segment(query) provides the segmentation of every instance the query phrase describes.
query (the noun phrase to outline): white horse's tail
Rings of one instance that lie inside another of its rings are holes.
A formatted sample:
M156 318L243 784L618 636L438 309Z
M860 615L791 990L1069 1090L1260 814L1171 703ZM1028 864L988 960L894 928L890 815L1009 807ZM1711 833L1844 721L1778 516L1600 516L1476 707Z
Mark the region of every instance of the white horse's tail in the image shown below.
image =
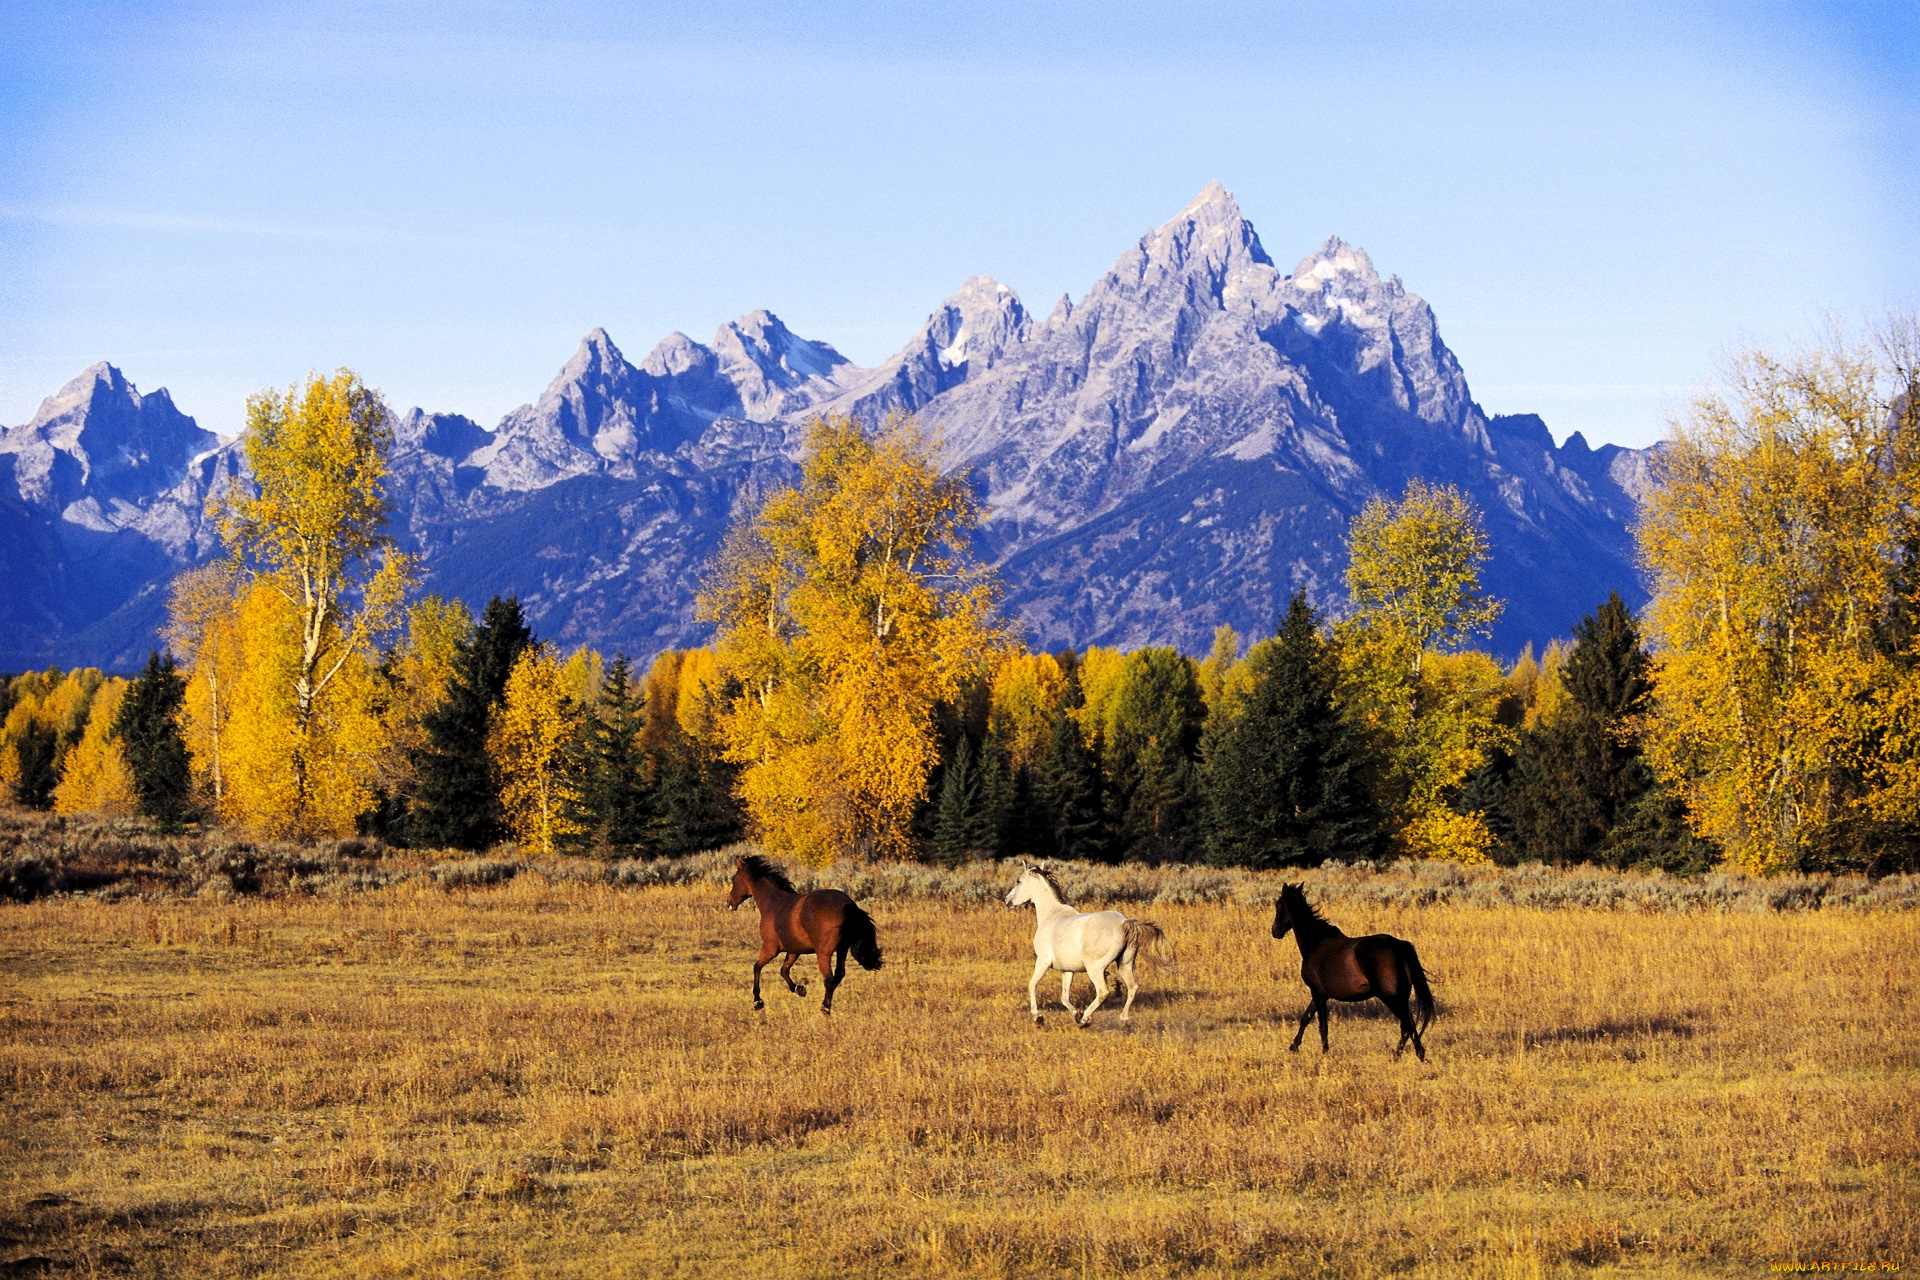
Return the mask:
M1150 955L1155 952L1157 945L1165 942L1166 934L1160 926L1149 921L1127 918L1123 930L1123 949L1121 958L1123 963L1130 963L1143 954Z

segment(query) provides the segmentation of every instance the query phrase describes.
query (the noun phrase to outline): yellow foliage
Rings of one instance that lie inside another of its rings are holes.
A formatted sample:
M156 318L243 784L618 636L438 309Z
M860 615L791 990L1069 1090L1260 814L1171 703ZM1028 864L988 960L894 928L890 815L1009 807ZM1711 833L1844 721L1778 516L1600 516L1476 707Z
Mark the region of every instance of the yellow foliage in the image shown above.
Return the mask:
M1503 609L1502 602L1483 596L1478 573L1488 554L1488 541L1473 503L1451 485L1431 485L1417 478L1409 482L1400 501L1372 498L1351 524L1348 541L1349 563L1346 579L1355 611L1375 628L1397 631L1406 636L1407 653L1417 670L1429 649L1450 647L1475 634L1484 634Z
M67 754L54 795L55 811L68 814L91 813L113 818L132 816L137 810L137 799L133 787L132 777L113 724L129 682L119 678L109 678L101 685L92 700L88 720L79 740Z
M294 674L301 659L299 611L284 592L265 580L255 580L239 600L234 628L243 637L229 711L217 738L227 783L220 810L225 820L247 831L273 838L343 837L354 833L356 818L374 803L378 755L387 737L379 712L380 684L371 664L357 654L347 654L312 706L306 734L299 732Z
M10 798L22 775L20 748L30 729L52 734L56 740L55 767L59 768L64 755L82 736L96 692L102 687L103 675L95 668L82 668L63 674L55 667L43 672L29 672L16 679L10 687L15 701L0 731L0 790Z
M968 541L979 515L966 478L941 474L934 445L906 419L897 419L873 436L848 418L811 421L799 482L768 497L757 513L734 528L701 601L702 616L718 623L717 653L723 673L739 687L721 716L727 756L744 767L739 788L749 814L771 850L818 864L847 853L901 857L911 849L910 822L938 757L933 720L935 704L987 670L1006 646L994 579L971 555Z
M1430 809L1417 815L1404 825L1399 836L1400 844L1409 855L1418 858L1441 859L1470 865L1485 864L1490 861L1489 852L1497 842L1480 812L1461 814L1442 806Z
M167 636L186 677L181 724L195 778L216 812L225 814L225 777L222 754L222 742L243 660L243 637L239 621L244 579L233 561L222 560L179 574L171 588Z
M1919 542L1920 446L1912 422L1915 383L1911 332L1880 349L1837 339L1785 359L1759 351L1741 356L1728 371L1723 392L1705 396L1673 428L1638 528L1641 554L1655 581L1646 623L1655 647L1648 758L1686 801L1694 830L1721 843L1734 863L1754 872L1787 868L1864 820L1913 821L1920 792L1920 757L1909 717L1920 701L1920 652L1891 652L1877 628L1903 604L1893 573ZM1888 424L1894 411L1905 411L1907 423Z
M993 729L1006 744L1013 769L1032 769L1048 746L1054 718L1061 703L1066 680L1058 662L1052 655L1021 652L1005 657L995 672L991 689L990 720Z
M508 829L525 848L541 854L553 854L563 840L583 830L571 812L580 795L577 765L572 752L581 731L580 706L568 693L568 677L549 646L540 644L524 648L507 679L503 701L489 729L488 751L500 779L500 798Z
M1076 714L1083 736L1091 742L1097 733L1110 743L1113 739L1115 716L1123 683L1126 655L1114 647L1090 646L1081 657L1078 673L1083 701Z
M699 648L683 652L676 673L672 712L684 733L695 742L711 742L718 731L717 720L722 699L724 679L718 656L711 648Z
M405 637L390 657L381 713L384 739L375 755L379 786L391 796L410 796L417 784L415 756L431 746L424 719L446 699L461 644L472 628L472 617L463 603L429 595L407 610Z
M392 438L391 415L381 398L350 372L342 369L332 379L315 378L283 395L270 391L249 398L245 445L256 493L235 486L211 505L234 561L257 571L255 580L282 594L292 610L293 627L277 626L272 635L289 653L249 664L254 674L271 669L288 681L292 736L285 742L296 811L311 807L316 828L332 827L330 810L342 800L343 763L326 759L319 742L340 739L335 727L319 723L320 706L334 680L363 681L376 638L394 626L415 568L383 532L388 510L385 487ZM315 771L333 773L324 784Z

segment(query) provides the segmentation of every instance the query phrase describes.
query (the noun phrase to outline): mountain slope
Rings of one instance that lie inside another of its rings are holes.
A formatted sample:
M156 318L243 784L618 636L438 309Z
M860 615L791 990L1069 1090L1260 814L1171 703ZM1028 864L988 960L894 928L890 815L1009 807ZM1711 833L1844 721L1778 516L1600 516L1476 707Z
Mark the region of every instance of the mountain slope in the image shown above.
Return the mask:
M951 465L969 468L990 507L981 547L1002 566L1010 601L1038 645L1166 642L1201 651L1219 621L1263 635L1295 586L1338 608L1347 520L1373 495L1396 494L1413 475L1460 485L1483 507L1494 550L1488 585L1511 602L1492 642L1503 653L1563 633L1612 588L1640 599L1627 525L1647 478L1644 452L1555 443L1537 416L1490 418L1478 407L1427 303L1337 237L1283 272L1228 192L1216 183L1121 256L1077 303L1065 298L1037 322L1010 288L984 276L967 281L890 360L866 370L761 311L722 326L705 345L672 333L635 366L601 329L589 333L543 394L487 430L463 416L414 410L397 419L392 494L401 542L425 554L429 587L479 604L495 591L518 591L543 635L644 655L704 638L690 608L703 566L735 513L793 475L805 420L842 412L874 424L907 412L938 433ZM242 461L156 393L144 398L104 364L68 384L29 424L0 436L0 546L11 584L0 606L0 666L52 660L126 663L150 642L167 574L213 550L203 505Z

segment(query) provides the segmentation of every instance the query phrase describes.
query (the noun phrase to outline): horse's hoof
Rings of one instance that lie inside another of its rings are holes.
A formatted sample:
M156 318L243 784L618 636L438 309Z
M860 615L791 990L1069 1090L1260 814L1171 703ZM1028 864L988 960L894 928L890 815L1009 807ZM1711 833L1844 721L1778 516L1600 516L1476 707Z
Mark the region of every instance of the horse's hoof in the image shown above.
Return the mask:
M794 994L799 997L804 998L807 994L807 988L805 984L799 984L794 989Z
M1299 1046L1298 1044L1289 1045L1288 1051L1291 1053L1297 1053Z
M763 1000L756 998L753 1003L753 1008L757 1011L764 1010L765 1006Z
M1034 1024L1037 1026L1044 1026L1044 1015L1035 1014L1034 1017Z

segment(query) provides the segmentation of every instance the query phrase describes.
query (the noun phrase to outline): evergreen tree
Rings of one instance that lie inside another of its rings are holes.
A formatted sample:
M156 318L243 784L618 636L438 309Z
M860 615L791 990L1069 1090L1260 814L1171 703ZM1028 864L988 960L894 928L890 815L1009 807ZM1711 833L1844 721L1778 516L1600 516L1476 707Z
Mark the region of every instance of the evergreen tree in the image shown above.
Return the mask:
M1017 815L1018 785L1010 753L1003 735L994 727L989 727L975 769L978 793L978 807L971 829L972 848L988 856L999 857L1007 852Z
M654 785L652 795L652 845L661 856L676 857L712 850L740 837L743 827L742 813L734 796L734 768L691 738L669 717L660 741L650 752Z
M1373 857L1384 849L1385 823L1359 778L1359 742L1334 702L1339 670L1330 645L1320 636L1316 614L1303 592L1295 592L1275 638L1253 648L1247 659L1250 686L1234 715L1208 722L1201 769L1208 857L1217 864L1268 867L1314 865L1331 856Z
M655 835L652 787L654 762L648 759L640 740L645 727L644 702L633 682L629 658L619 654L607 672L602 702L592 715L587 728L586 769L578 816L588 847L617 856L630 857L645 853Z
M55 727L36 721L29 721L23 728L16 744L19 772L13 784L14 800L27 808L44 810L52 807L54 790L58 781L58 733Z
M187 683L176 671L173 656L152 651L144 671L132 681L122 698L114 724L130 773L139 810L169 830L177 830L191 814L189 757L178 719Z
M1114 848L1121 856L1156 861L1186 858L1197 852L1199 801L1196 761L1202 724L1206 714L1196 664L1176 649L1159 647L1137 650L1126 657L1112 717L1112 741L1107 745L1113 816L1117 823Z
M1616 592L1575 629L1576 643L1561 674L1568 700L1557 715L1521 735L1500 807L1512 853L1517 859L1561 863L1637 857L1636 848L1656 862L1671 856L1683 861L1693 856L1690 846L1669 850L1671 829L1657 804L1637 819L1641 835L1633 840L1608 842L1611 833L1634 813L1656 782L1631 731L1650 693L1649 662L1630 612ZM1658 835L1663 853L1646 844Z
M980 814L980 787L969 736L963 730L957 736L953 750L944 771L934 816L933 849L936 860L945 865L954 866L966 861L977 846L975 842Z
M488 604L477 627L460 648L446 699L424 719L430 746L414 758L419 780L408 822L409 841L417 845L480 849L495 842L501 834L501 812L497 780L486 748L490 718L521 651L533 640L516 597L494 597Z
M1034 853L1039 856L1094 860L1104 855L1103 786L1097 751L1090 750L1071 712L1074 696L1056 712L1049 741L1033 784L1036 838ZM1069 695L1077 695L1077 682L1069 675Z

